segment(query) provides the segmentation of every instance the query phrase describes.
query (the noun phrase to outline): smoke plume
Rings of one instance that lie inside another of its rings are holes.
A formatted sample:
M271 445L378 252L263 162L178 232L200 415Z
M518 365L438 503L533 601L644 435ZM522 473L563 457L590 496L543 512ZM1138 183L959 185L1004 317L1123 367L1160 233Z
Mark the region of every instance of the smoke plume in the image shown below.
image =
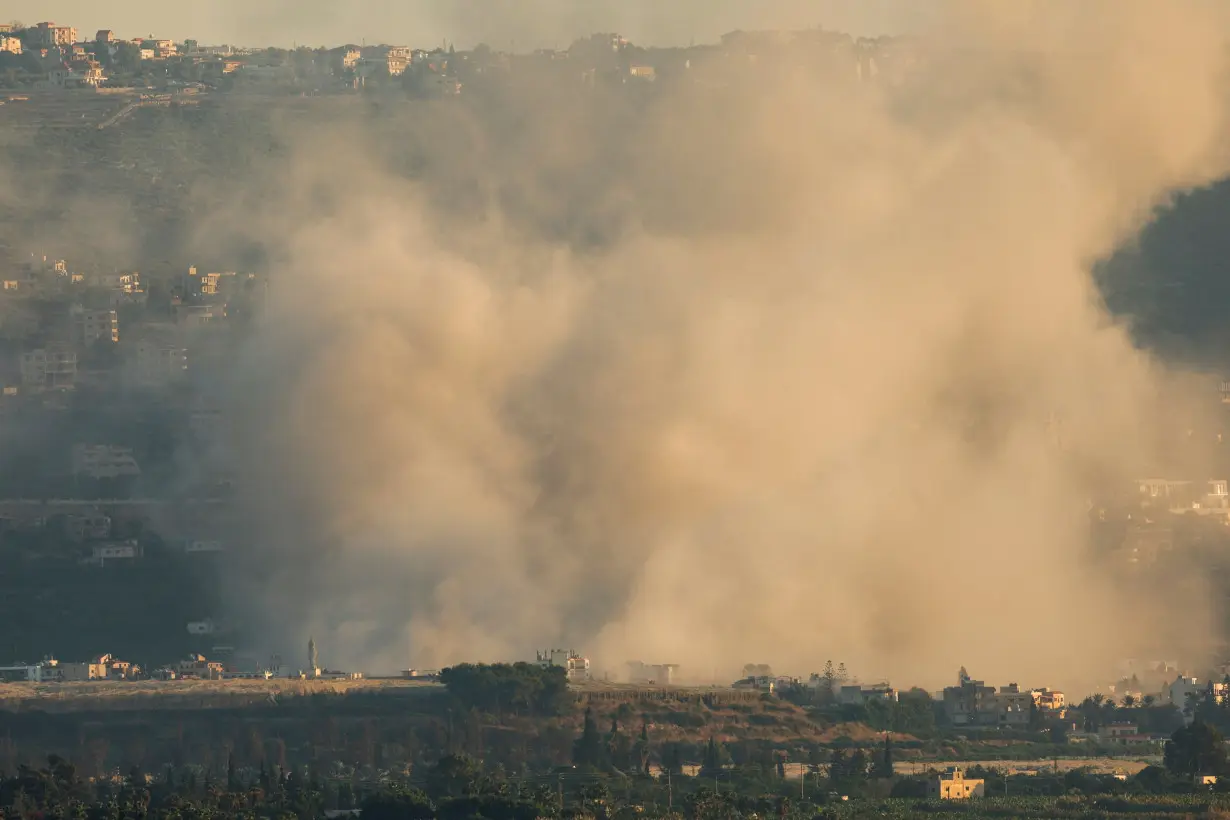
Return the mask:
M261 242L272 263L269 313L246 349L232 390L252 524L261 535L245 591L262 602L271 637L294 647L314 633L327 663L383 669L529 657L535 647L571 645L613 671L629 659L681 663L692 676L727 675L751 660L805 675L832 657L864 676L933 686L964 666L987 680L1059 685L1098 679L1116 658L1157 647L1206 653L1216 627L1202 584L1176 561L1142 579L1091 548L1088 504L1099 492L1150 471L1204 468L1171 460L1160 430L1194 408L1186 381L1136 349L1099 302L1090 267L1136 234L1173 192L1209 183L1226 173L1223 21L1209 3L1141 0L1070 3L950 2L908 71L855 71L716 49L645 93L509 84L498 102L425 103L408 114L403 135L373 134L360 120L293 135L289 155L252 183L250 205L209 222L202 235ZM412 181L397 170L412 161L428 170Z

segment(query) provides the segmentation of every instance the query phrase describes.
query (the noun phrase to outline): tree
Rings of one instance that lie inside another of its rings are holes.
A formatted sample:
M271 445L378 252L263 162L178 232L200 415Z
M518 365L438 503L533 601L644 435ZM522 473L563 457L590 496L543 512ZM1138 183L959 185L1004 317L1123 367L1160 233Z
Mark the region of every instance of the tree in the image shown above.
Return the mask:
M606 758L609 764L620 771L630 768L631 744L629 738L620 729L617 717L613 716L610 733L606 740Z
M662 769L671 774L676 775L681 774L684 761L682 750L678 742L670 742L663 745L661 753L660 762Z
M546 667L525 663L510 664L461 664L441 671L440 680L463 707L493 714L511 713L550 716L561 714L568 704L567 676L563 668L554 666Z
M880 755L878 755L872 765L871 773L871 777L881 779L886 779L894 776L893 752L892 748L891 735L886 732L883 748Z
M640 735L635 747L636 758L638 762L638 770L643 774L649 774L649 763L651 752L648 733L647 718L643 717Z
M227 790L232 793L238 791L238 782L234 760L233 752L229 752L227 760Z
M361 807L362 815L370 820L434 820L437 812L426 794L416 789L400 789L392 792L373 795L365 800Z
M425 783L427 794L437 799L451 797L471 796L479 792L482 779L482 769L477 761L465 754L451 754L443 756L428 772Z
M832 661L828 660L825 664L821 677L819 691L819 699L821 705L828 705L832 703L835 698L837 690L837 673Z
M1163 763L1167 770L1177 776L1194 777L1199 774L1222 774L1226 769L1226 752L1221 734L1214 728L1198 718L1191 724L1178 729L1165 745Z
M1042 731L1045 727L1045 719L1036 702L1031 699L1029 706L1028 726L1031 731L1038 732Z
M722 755L721 750L714 737L711 735L706 748L700 769L698 773L701 778L716 778L722 773Z
M585 713L582 734L574 744L573 753L573 764L578 767L593 768L602 768L604 761L604 753L602 738L597 728L591 707L587 707Z

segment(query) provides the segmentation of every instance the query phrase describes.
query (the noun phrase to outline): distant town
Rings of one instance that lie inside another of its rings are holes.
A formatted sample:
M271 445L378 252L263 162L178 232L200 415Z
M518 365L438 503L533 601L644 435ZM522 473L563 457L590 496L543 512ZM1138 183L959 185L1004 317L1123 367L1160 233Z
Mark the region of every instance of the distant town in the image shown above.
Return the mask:
M40 91L87 89L96 91L155 90L187 93L193 90L231 91L254 90L323 93L361 90L369 86L402 86L424 95L459 95L470 82L512 71L544 71L592 82L652 83L661 76L669 78L692 68L691 59L734 51L750 59L821 59L857 78L871 79L904 71L917 56L909 38L858 38L819 29L799 32L731 32L717 45L659 49L640 48L617 34L595 34L562 51L540 50L530 54L499 53L485 44L461 53L447 43L426 48L397 45L344 45L330 48L246 49L145 36L127 37L110 30L99 30L91 36L72 27L45 21L28 26L16 23L0 25L0 88Z

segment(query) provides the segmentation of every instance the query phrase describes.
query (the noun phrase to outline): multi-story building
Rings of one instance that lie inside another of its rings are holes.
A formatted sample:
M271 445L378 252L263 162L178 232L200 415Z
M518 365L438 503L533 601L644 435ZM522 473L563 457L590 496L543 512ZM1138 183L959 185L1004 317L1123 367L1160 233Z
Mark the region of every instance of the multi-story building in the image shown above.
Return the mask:
M108 479L140 475L140 469L131 448L108 445L77 444L72 449L72 467L74 476L95 479Z
M162 387L184 378L188 369L188 350L172 341L149 338L139 341L136 348L135 367L135 380L138 386L145 388L153 388Z
M186 327L204 327L210 325L218 325L225 321L227 313L227 307L225 303L213 303L209 304L175 305L176 322L180 325Z
M76 381L78 365L77 354L66 346L48 345L49 346L22 353L20 367L23 386L34 389L71 389Z
M48 21L39 23L29 31L28 36L33 46L39 48L71 47L77 40L77 30L67 26L57 26L52 22Z
M225 674L225 668L222 663L214 661L208 661L204 655L194 654L187 659L179 662L175 671L182 677L194 677L208 679L219 679Z
M1211 698L1218 705L1222 705L1230 694L1230 684L1222 682L1203 681L1195 677L1179 676L1162 691L1164 701L1178 708L1189 723L1193 719L1198 701L1203 698Z
M72 312L72 318L74 339L79 343L85 346L89 346L101 340L117 343L119 339L118 316L116 310L102 310L75 308Z
M963 679L958 686L948 687L943 690L943 708L950 722L957 726L1014 727L1027 725L1036 700L1033 691L1023 691L1015 682L996 688L978 680Z
M5 52L15 54L22 54L22 43L20 39L2 34L0 34L0 52Z
M94 512L78 515L67 515L64 520L64 529L66 537L75 542L81 543L85 541L98 540L108 538L111 532L112 522L110 517L98 512Z
M95 42L101 44L109 44L115 41L115 36L112 30L97 30L95 37Z
M946 687L943 691L943 709L949 720L955 726L988 725L997 721L998 707L995 698L995 687L986 685L983 681L965 679L958 686Z
M1010 727L1027 726L1035 703L1032 691L1022 691L1016 682L1005 686L1001 686L994 699L996 710L997 725Z
M560 667L564 669L569 680L581 680L588 679L590 675L590 661L572 650L556 649L552 649L537 652L537 664L542 667Z
M407 68L411 63L412 59L411 49L407 47L400 47L394 46L388 48L385 57L387 69L390 76L399 76L404 73Z
M331 51L331 65L332 71L336 74L354 70L362 56L361 50L353 46L345 46Z
M1040 710L1048 712L1058 712L1063 710L1066 705L1066 700L1063 692L1046 688L1032 689L1030 693L1037 708Z

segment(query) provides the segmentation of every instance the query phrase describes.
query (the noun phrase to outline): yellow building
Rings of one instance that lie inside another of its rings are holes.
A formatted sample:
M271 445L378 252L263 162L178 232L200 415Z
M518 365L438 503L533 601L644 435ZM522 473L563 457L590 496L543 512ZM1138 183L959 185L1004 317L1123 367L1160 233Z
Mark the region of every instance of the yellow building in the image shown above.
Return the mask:
M950 800L961 799L968 799L985 796L985 785L982 779L965 779L963 770L959 768L952 768L943 774L937 775L928 783L928 797L934 799Z

